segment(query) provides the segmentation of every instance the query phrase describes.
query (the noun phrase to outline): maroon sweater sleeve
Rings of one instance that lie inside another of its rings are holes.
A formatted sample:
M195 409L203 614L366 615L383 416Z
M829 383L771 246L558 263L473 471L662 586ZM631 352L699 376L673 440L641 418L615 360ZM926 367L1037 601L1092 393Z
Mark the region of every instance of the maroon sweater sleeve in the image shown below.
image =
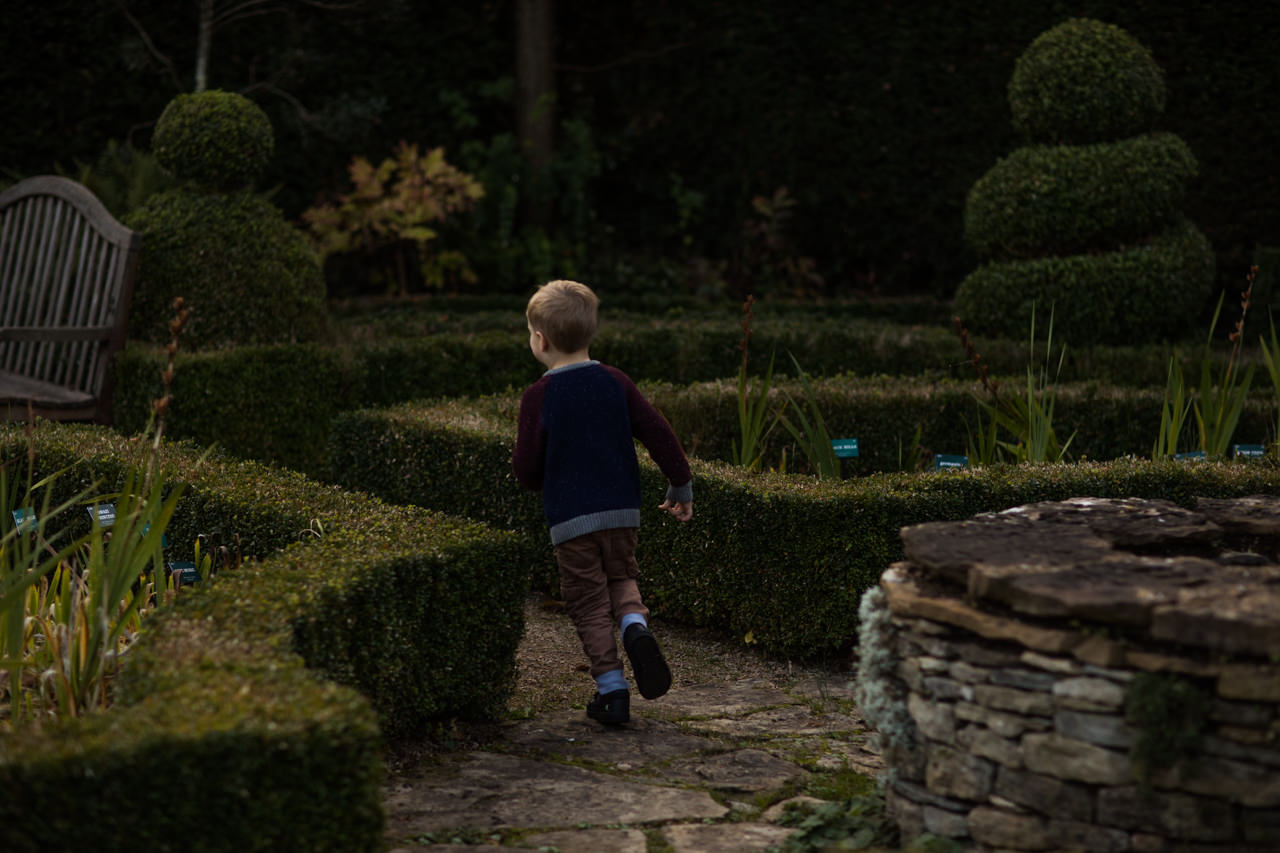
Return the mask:
M512 462L514 473L518 482L527 489L540 490L543 484L545 457L546 436L542 424L542 405L547 383L544 378L527 388L522 398L518 420L517 437Z
M631 421L633 436L640 440L671 485L677 487L688 485L692 479L688 461L676 435L667 421L642 394L631 379L624 373L616 368L604 366L625 390Z

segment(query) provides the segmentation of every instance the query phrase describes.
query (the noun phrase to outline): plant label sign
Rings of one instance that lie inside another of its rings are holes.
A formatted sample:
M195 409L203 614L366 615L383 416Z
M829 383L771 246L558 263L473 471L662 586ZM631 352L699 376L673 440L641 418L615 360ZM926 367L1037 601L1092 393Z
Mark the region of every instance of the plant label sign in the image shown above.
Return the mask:
M964 455L946 454L935 454L934 459L934 470L959 470L967 467L969 461L968 457Z
M175 581L175 585L179 586L193 584L200 582L202 578L193 561L175 561L169 563L168 567Z
M855 458L859 456L859 444L857 438L843 438L841 439L832 439L831 443L835 456L840 459Z
M166 534L162 532L161 543L162 549L166 549L170 546ZM150 531L150 523L147 523L144 527L140 535L144 536Z
M34 531L37 527L37 517L34 508L21 508L10 511L17 531L17 533L23 533Z
M1235 458L1253 459L1265 457L1266 449L1264 445L1248 444L1237 444L1233 446L1233 454Z
M96 520L99 527L108 528L112 526L116 519L116 512L113 504L98 504L86 509L91 519Z
M1200 451L1194 451L1179 453L1175 454L1175 459L1179 460L1198 461L1204 461L1207 459L1206 452L1202 450Z

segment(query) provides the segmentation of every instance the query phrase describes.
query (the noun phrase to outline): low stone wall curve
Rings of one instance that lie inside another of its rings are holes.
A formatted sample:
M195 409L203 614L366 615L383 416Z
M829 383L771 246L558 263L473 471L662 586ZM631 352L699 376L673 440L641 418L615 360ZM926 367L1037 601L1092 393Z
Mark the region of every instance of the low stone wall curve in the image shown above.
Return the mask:
M859 700L865 716L878 729L889 775L885 796L905 839L926 831L960 840L981 851L1280 851L1280 498L1259 496L1232 500L1201 500L1192 511L1164 501L1084 499L1030 505L962 521L919 525L902 530L906 559L889 568L861 605Z

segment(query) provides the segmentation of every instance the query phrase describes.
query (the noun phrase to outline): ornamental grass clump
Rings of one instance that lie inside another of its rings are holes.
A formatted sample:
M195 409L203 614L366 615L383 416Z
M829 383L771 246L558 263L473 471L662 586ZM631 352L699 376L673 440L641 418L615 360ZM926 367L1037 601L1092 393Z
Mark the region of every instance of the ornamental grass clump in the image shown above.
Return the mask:
M1232 345L1230 356L1215 381L1212 374L1211 353L1213 334L1216 329L1223 302L1221 294L1216 306L1201 360L1199 393L1193 402L1193 411L1199 434L1199 447L1208 457L1221 458L1226 456L1250 390L1255 366L1251 365L1240 375L1239 357L1244 325L1251 298L1256 270L1254 266L1247 277L1248 284L1241 296L1240 316L1229 338Z
M1063 442L1058 438L1054 423L1057 394L1055 384L1060 376L1067 346L1061 345L1055 367L1052 357L1054 314L1051 308L1046 340L1044 361L1038 369L1034 366L1036 347L1035 305L1032 309L1024 393L1000 396L998 384L990 378L960 319L954 317L953 324L982 386L989 396L988 401L974 395L979 407L977 437L969 430L970 456L980 464L989 464L1007 459L1014 462L1058 462L1064 460L1075 433ZM1000 439L998 430L1004 430L1012 439Z
M753 391L749 388L748 371L749 342L752 334L754 296L749 293L742 307L743 316L740 323L744 335L737 346L742 353L737 379L737 407L739 430L739 439L732 442L732 461L734 465L751 470L759 469L762 462L765 442L779 422L779 412L770 410L769 396L774 370L774 356L771 355L768 369Z
M172 362L187 315L179 298L171 327L170 366L163 376L165 394L154 403L154 434L145 466L129 469L118 492L102 494L98 480L78 489L67 487L65 470L35 481L34 427L29 419L26 460L16 458L0 463L0 669L6 674L0 685L0 729L68 720L107 707L111 684L141 631L143 615L157 604L157 587L172 589L177 580L166 577L164 554L165 531L184 490L182 486L172 487L156 469L173 377ZM12 473L25 460L24 472L16 479ZM84 526L82 511L90 517L87 531Z

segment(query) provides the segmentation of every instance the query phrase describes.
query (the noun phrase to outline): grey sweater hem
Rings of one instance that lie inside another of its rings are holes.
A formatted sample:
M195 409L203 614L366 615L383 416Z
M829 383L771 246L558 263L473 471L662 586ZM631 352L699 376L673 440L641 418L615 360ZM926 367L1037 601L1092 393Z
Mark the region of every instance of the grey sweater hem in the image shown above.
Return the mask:
M575 517L551 526L550 533L552 544L557 545L576 537L603 530L621 528L638 528L640 524L640 510L628 508L592 513Z

